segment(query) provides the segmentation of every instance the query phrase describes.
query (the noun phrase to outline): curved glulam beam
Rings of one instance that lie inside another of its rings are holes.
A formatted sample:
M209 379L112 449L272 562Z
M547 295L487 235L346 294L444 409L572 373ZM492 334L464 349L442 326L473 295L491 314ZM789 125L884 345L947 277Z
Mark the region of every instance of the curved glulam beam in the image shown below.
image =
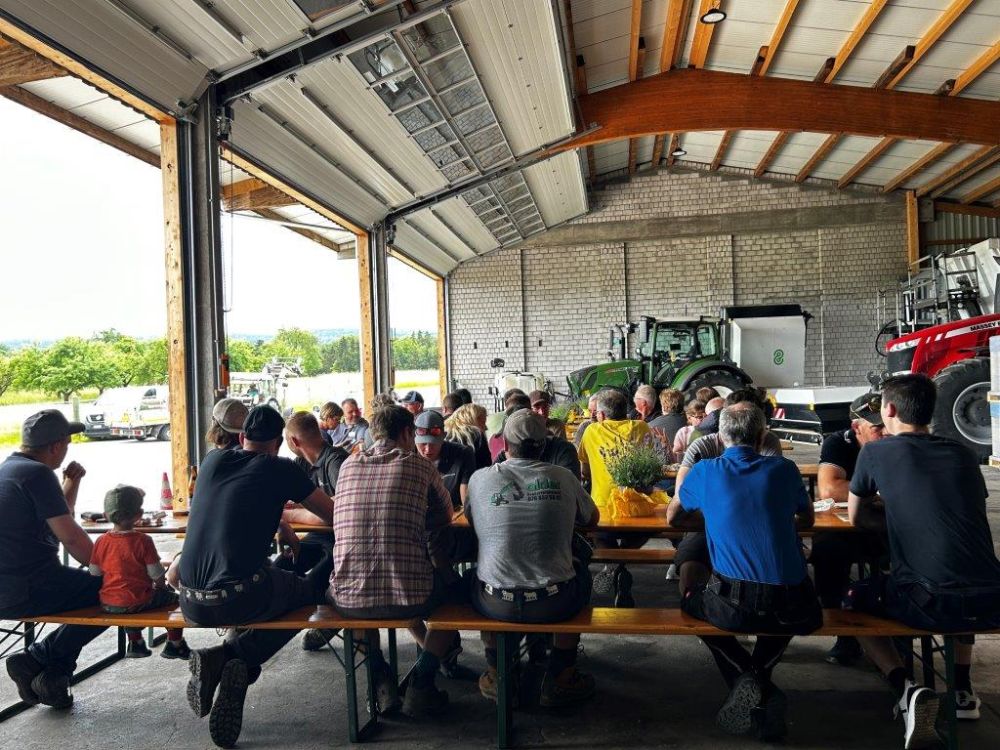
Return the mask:
M600 127L556 147L556 151L660 133L737 129L822 132L864 136L976 143L987 145L1000 145L1000 102L966 99L775 78L751 76L699 69L678 69L590 94L579 99L583 122Z

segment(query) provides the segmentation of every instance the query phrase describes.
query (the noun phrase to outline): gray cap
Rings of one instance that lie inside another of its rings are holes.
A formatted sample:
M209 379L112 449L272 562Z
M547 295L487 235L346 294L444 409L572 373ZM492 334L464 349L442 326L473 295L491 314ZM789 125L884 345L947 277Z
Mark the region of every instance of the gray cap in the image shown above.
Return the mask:
M543 444L547 436L547 431L543 420L535 413L527 409L521 409L508 416L504 424L503 435L505 441L515 445L520 445L526 442Z
M852 417L864 420L875 426L883 426L883 421L881 415L881 408L882 398L880 393L870 392L860 396L853 401L850 407L850 413Z
M70 422L61 411L54 409L45 409L30 416L23 422L21 442L22 446L29 448L40 448L62 440L71 435L83 432L85 428L81 422Z
M120 484L106 493L104 501L104 509L106 517L113 523L118 523L122 520L136 517L141 511L145 494L142 489L132 486Z
M212 415L214 420L227 432L237 434L241 432L249 410L240 400L232 398L224 398L215 404Z
M438 412L433 410L426 410L418 414L414 420L415 430L415 434L414 439L416 444L437 443L443 443L445 435L444 417Z

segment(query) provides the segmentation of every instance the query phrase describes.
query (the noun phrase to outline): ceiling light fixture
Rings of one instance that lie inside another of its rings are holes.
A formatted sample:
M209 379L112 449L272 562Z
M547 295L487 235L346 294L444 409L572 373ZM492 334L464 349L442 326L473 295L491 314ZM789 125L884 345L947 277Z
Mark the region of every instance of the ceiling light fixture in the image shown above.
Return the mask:
M678 147L671 152L671 156L675 158L679 158L687 155L687 151L682 148Z
M714 8L709 10L700 17L700 22L706 24L716 24L726 19L727 15L725 12L718 8Z

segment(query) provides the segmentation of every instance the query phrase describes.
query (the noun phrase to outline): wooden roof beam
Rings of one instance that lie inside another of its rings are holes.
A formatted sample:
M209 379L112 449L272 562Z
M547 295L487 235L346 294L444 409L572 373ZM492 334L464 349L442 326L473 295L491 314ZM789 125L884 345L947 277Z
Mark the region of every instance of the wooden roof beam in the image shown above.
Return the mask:
M703 68L706 64L716 24L701 23L700 19L711 10L721 9L724 0L700 0L699 7L697 13L698 20L694 37L692 43L692 48L688 67Z
M692 4L692 0L668 0L660 53L659 72L662 73L675 68L679 65ZM668 133L659 133L654 138L653 153L650 168L657 168L663 157L665 143Z
M823 82L832 82L846 63L855 49L878 18L880 14L887 4L889 0L873 0L853 29L834 59L834 63L824 78Z
M890 82L898 76L900 72L910 64L915 55L916 49L916 45L907 45L886 69L872 86L877 89L889 88Z
M1000 190L1000 175L972 189L966 193L960 196L959 201L962 204L968 204L985 198Z
M907 182L913 177L921 172L942 156L955 148L957 144L947 143L942 143L933 148L909 167L883 186L883 192L888 193L898 188Z
M983 146L972 154L935 177L921 185L916 190L917 197L922 197L954 185L957 181L966 179L980 171L975 167L985 164L984 160L1000 153L1000 149L994 146ZM970 174L967 174L970 170L976 170Z
M161 166L160 155L147 150L132 142L52 103L24 89L14 86L0 88L0 96L23 106L106 144L157 168Z
M839 141L841 134L834 133L829 135L826 139L810 158L797 174L795 178L795 182L800 183L804 182L819 163L826 158Z
M1000 205L1000 201L994 204L992 208L984 206L970 205L963 205L944 201L934 200L934 208L936 212L954 213L958 214L967 215L980 216L988 218L996 218L1000 219Z
M588 93L587 75L584 56L576 52L574 24L571 6L571 0L564 0L563 6L567 27L567 42L569 47L567 51L570 59L574 61L574 82L577 100ZM592 187L596 179L596 162L593 147L586 147L585 154L588 171L588 181Z
M628 170L630 175L636 173L638 150L638 138L633 138L629 140L628 163ZM637 48L638 48L637 61L637 75L641 78L646 52L644 38L639 37Z
M0 87L14 86L35 81L69 75L65 69L33 51L0 36Z
M289 226L286 223L285 228L336 253L343 258L344 249L341 245L317 232L306 228ZM288 218L275 211L265 208L254 209L254 213L266 219L273 221L287 222Z
M738 129L803 131L927 140L944 140L989 145L1000 145L1000 102L897 91L878 90L771 77L757 77L698 69L679 69L590 94L579 99L584 122L598 124L598 128L559 145L554 152L628 138L672 132Z
M950 4L942 13L916 44L913 56L886 84L886 88L894 88L920 61L963 14L975 0L953 0Z
M631 18L629 44L629 81L634 81L642 77L645 58L645 40L640 36L643 0L632 0ZM628 142L627 168L630 175L635 173L637 164L638 146L638 139L634 138Z
M896 140L892 138L883 138L873 149L847 171L838 181L837 187L842 189L852 183L859 173L864 171L876 160L882 156L890 147L896 143Z
M224 210L231 211L254 211L295 205L296 201L282 191L255 178L245 180L221 187Z

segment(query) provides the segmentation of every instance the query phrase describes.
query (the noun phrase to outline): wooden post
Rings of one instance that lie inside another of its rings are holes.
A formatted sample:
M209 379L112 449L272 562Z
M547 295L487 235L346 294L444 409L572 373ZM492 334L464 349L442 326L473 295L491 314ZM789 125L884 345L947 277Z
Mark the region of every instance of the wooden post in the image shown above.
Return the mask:
M187 495L187 469L190 463L187 414L187 365L184 312L184 268L181 235L181 212L178 170L177 128L172 119L160 123L166 280L168 376L171 448L171 472L175 512L187 510L189 499Z
M368 235L358 233L356 237L356 254L358 271L360 310L360 349L364 399L363 410L370 410L375 393L375 374L373 342L373 329L374 325L371 300L371 280L369 246L370 239Z
M907 249L907 260L909 265L915 265L921 256L920 248L918 212L918 201L915 191L910 190L905 193L906 205L906 227Z
M437 278L435 282L437 297L437 333L438 355L438 365L440 388L442 400L450 391L448 373L447 343L447 334L445 308L445 282L443 278Z

